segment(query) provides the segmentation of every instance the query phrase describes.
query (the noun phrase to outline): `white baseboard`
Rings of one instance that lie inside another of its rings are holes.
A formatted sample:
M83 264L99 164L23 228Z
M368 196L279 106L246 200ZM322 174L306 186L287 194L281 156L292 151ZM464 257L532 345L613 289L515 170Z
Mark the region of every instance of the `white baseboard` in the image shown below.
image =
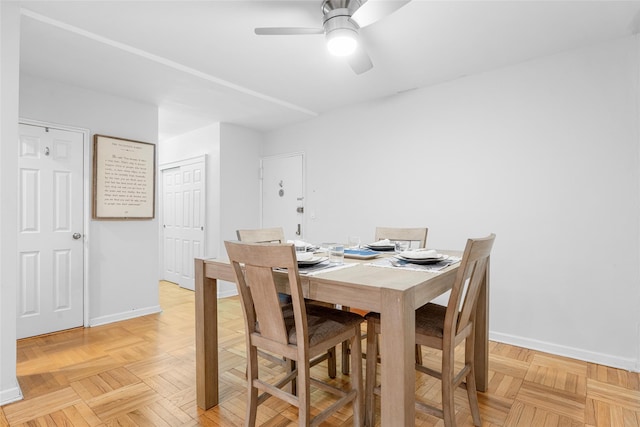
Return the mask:
M119 313L114 314L90 319L89 324L90 327L93 327L107 324L130 319L143 316L162 312L161 306L156 306Z
M594 352L586 350L556 344L502 333L490 332L489 339L495 341L526 348L575 359L590 362L634 372L640 372L640 361L630 358L623 358L608 354Z
M14 386L10 386L10 387L6 389L0 390L0 406L2 406L14 402L24 399L22 393L16 378Z

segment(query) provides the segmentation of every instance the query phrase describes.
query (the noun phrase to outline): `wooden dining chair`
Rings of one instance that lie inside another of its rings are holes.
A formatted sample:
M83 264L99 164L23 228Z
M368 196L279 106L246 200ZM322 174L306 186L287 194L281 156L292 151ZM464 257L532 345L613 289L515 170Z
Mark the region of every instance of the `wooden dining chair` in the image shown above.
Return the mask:
M251 229L242 229L236 230L236 234L239 241L251 243L286 243L284 231L281 227L275 227L271 228ZM311 364L313 366L327 360L328 370L328 375L332 378L336 377L337 370L336 363L337 359L336 354L336 349L332 348L322 355L314 359ZM285 359L274 357L268 353L260 351L259 354L264 357L289 369L293 369ZM286 304L291 302L291 297L286 294L278 294L281 305ZM328 304L314 302L310 300L306 302L315 303L322 305ZM292 385L292 389L295 394L295 381Z
M485 238L468 239L448 302L447 307L429 303L416 310L415 328L416 332L416 343L437 349L442 350L441 368L439 372L416 363L416 370L441 379L442 385L442 409L427 404L416 399L416 410L443 418L446 427L455 426L455 415L454 392L459 385L466 388L474 425L481 426L481 421L476 388L474 364L475 334L475 313L480 289L488 273L489 257L495 238L495 233ZM375 394L379 394L380 388L376 384L377 357L367 357L366 367L365 420L367 425L374 426ZM380 314L370 313L366 315L367 321L367 354L377 354L377 339L380 332ZM465 362L461 370L455 372L454 350L463 340L465 344Z
M306 304L303 295L294 246L290 244L262 244L224 241L239 293L245 319L246 342L247 346L248 396L246 426L254 426L256 422L257 407L271 395L299 408L299 426L316 426L350 402L353 408L353 425L363 426L362 407L363 392L360 329L363 317L357 314L328 307ZM351 362L354 366L348 390L338 388L310 377L310 360L345 340L349 340L352 348ZM296 362L296 369L274 383L268 382L260 378L257 354L258 347ZM326 392L339 396L335 403L311 417L311 395L310 388L312 384ZM278 300L276 284L284 284L290 286L292 302L283 307ZM297 382L297 395L286 392L283 388L295 378Z

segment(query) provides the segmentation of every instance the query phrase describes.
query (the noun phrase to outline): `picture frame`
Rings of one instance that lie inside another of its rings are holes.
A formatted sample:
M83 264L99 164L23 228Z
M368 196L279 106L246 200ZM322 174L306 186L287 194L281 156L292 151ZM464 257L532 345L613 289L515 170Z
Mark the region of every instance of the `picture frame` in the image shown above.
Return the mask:
M92 218L100 220L146 220L155 218L155 195L156 169L155 144L127 139L103 135L94 135L93 146L93 195Z

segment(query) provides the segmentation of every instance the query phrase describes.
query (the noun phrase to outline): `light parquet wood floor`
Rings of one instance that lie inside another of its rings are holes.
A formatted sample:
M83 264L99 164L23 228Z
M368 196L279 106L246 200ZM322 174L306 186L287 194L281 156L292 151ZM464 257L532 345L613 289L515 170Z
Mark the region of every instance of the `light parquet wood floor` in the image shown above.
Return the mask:
M208 411L198 409L195 402L194 293L162 281L160 289L162 313L104 326L70 331L18 341L18 377L25 400L0 407L0 426L242 426L245 411L243 316L237 298L227 298L219 302L221 393L222 404ZM493 342L490 346L490 391L479 395L483 423L487 426L640 426L640 375L616 369ZM267 426L297 426L297 409L271 398L260 407L258 421ZM439 381L419 375L415 390L423 399L439 402ZM464 392L460 389L456 398L457 418L459 426L472 425ZM324 426L351 426L351 412L349 408L329 419ZM443 426L442 420L419 414L415 420L418 426ZM280 375L282 368L265 361L260 369L268 375ZM316 409L331 403L321 391L313 394ZM425 348L424 357L426 362L436 367L435 354ZM311 373L316 376L326 375L326 366L318 365ZM350 380L339 374L335 383Z

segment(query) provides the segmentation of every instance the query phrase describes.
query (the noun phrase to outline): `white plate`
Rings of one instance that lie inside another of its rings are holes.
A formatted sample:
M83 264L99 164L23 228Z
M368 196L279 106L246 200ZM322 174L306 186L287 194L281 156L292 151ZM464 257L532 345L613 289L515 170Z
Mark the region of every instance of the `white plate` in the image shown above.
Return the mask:
M434 264L445 260L449 257L445 255L439 255L439 257L435 258L414 258L406 257L401 254L398 254L397 257L405 261L416 264Z
M311 259L307 260L298 260L298 266L310 266L315 265L319 263L328 259L327 257L312 257Z
M399 255L405 258L410 259L438 259L443 257L444 255L438 253L434 250L408 250L399 253Z
M302 261L308 261L313 259L314 258L314 254L311 252L296 252L296 257L299 262Z

